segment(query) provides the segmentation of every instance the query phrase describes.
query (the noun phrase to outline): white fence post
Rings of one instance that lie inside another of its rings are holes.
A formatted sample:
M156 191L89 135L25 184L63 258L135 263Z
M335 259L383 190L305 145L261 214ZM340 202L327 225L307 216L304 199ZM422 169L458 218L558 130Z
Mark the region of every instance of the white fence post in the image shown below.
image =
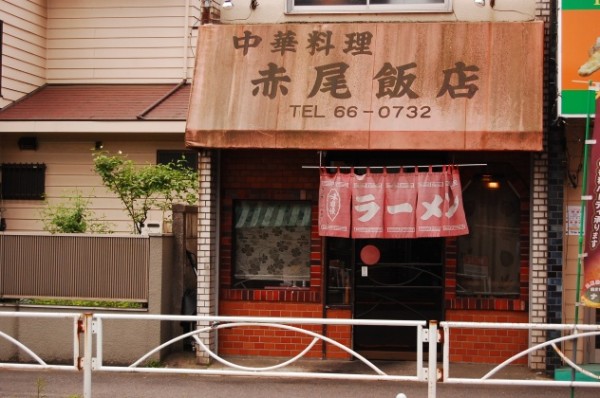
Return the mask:
M428 347L429 351L428 360L428 398L436 398L437 376L437 347L438 341L437 332L437 321L433 320L429 320Z
M92 398L92 366L93 344L93 335L92 331L93 315L92 313L84 313L84 345L83 352L84 350L83 371L83 398Z

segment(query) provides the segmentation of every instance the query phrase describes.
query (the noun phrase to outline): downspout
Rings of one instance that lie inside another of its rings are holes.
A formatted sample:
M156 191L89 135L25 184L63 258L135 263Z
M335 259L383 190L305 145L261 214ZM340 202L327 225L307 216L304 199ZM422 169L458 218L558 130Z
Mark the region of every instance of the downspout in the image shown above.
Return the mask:
M186 0L185 5L184 21L183 42L183 51L182 80L171 90L167 94L160 98L148 107L138 115L135 117L139 120L145 120L146 115L167 99L176 92L183 86L187 83L188 57L189 46L188 39L188 32L190 29L189 21L190 15L189 11L190 7L190 0Z
M190 15L189 11L190 7L190 0L186 0L185 6L184 23L183 46L183 64L182 77L183 81L187 81L188 59L189 44L188 37L188 31L190 36L191 36L189 21Z
M163 102L173 95L176 92L187 83L187 79L184 79L179 83L167 93L167 94L160 98L148 107L138 115L135 117L139 120L145 120L146 115L149 113Z

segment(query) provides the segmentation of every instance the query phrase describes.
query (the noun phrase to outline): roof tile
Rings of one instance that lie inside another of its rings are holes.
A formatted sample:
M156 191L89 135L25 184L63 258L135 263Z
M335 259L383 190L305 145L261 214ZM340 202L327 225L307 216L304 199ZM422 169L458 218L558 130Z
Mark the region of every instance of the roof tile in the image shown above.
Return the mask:
M180 87L172 84L154 84L150 85L128 84L77 84L75 85L47 85L0 111L0 120L10 121L43 120L139 120L141 115L146 120L186 120L190 89L190 84L185 84Z

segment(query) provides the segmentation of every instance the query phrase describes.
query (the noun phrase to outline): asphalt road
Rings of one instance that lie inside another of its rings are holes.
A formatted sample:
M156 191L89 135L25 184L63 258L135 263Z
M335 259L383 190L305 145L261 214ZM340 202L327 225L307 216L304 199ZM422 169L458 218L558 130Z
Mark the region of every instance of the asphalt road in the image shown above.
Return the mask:
M92 394L94 398L181 398L194 397L227 398L238 397L249 398L284 397L289 398L322 397L331 398L360 397L373 398L377 397L396 398L401 392L408 398L427 398L427 387L426 383L410 382L326 380L320 379L312 380L292 378L271 378L239 376L229 376L128 373L117 373L95 372L92 378ZM60 371L14 370L0 369L0 398L83 398L83 373ZM478 386L468 385L445 385L437 384L437 398L444 398L536 397L545 398L567 398L571 396L570 388L559 387ZM600 396L600 388L577 388L574 395L578 398L596 398Z

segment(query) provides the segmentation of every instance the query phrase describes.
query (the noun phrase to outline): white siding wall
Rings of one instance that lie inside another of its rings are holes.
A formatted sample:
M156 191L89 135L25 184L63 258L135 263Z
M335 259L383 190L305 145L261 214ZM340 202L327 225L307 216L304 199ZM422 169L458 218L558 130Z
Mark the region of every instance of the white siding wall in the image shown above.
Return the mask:
M34 151L18 151L17 142L20 135L14 134L2 134L0 138L0 148L3 148L2 163L44 163L46 167L45 193L48 203L55 205L60 202L65 202L64 195L71 195L76 188L83 196L90 199L90 207L98 217L111 224L113 232L131 233L134 227L127 217L122 204L114 194L105 189L99 177L93 170L92 149L96 140L102 141L106 150L113 154L120 150L137 164L156 163L156 149L183 149L183 135L165 135L157 136L122 134L77 136L69 135L38 135L38 149ZM42 231L44 225L40 219L40 211L45 205L44 201L36 200L10 200L0 204L5 209L4 214L7 224L7 231ZM149 220L161 222L163 216L159 211L151 212Z
M109 83L177 83L192 76L197 36L197 27L200 14L200 0L0 0L0 17L4 22L3 70L1 107L5 107L44 84ZM103 141L105 149L112 152L120 150L137 163L155 163L156 149L184 149L184 129L180 134L166 133L141 136L114 131L106 132L112 134L48 133L38 135L39 147L37 151L18 151L17 142L20 135L7 133L0 134L0 163L46 163L46 193L48 201L53 204L62 200L61 196L71 192L76 188L92 199L92 209L111 223L115 232L132 232L132 226L116 196L106 191L92 168L91 149L97 139ZM0 201L9 231L41 231L43 225L39 218L39 211L45 204L41 201ZM153 213L150 218L154 221L163 219L159 213Z
M46 64L46 0L1 0L0 5L0 19L4 22L3 31L1 92L0 107L4 107L45 83L46 74L45 70Z
M192 29L198 22L200 12L198 0L162 0L158 1L132 0L51 0L48 6L48 50L47 79L49 83L162 83L175 82L192 76L194 59L193 47L196 43L196 30ZM186 10L186 2L191 7Z

